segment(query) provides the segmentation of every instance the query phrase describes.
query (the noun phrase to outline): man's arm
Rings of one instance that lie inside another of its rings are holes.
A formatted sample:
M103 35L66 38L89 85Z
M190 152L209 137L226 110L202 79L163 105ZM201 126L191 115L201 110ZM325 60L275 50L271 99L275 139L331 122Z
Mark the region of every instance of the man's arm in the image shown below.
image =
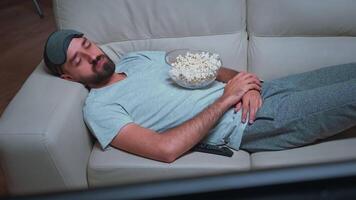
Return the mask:
M212 104L196 116L180 125L161 133L156 133L155 131L145 128L133 123L131 123L125 126L114 139L111 144L113 146L141 156L169 163L172 162L191 148L206 136L209 131L223 114L230 106L221 100Z
M251 74L245 73L240 73L228 82L226 85L222 96L196 116L180 125L176 127L159 134L152 130L138 126L140 125L131 123L122 128L118 134L111 143L111 145L120 149L145 157L165 162L172 162L189 150L208 134L210 130L225 112L239 101L246 92L252 89L260 90L259 81L254 78Z
M239 72L234 70L222 67L220 67L218 71L217 77L216 80L221 82L226 83L239 73Z

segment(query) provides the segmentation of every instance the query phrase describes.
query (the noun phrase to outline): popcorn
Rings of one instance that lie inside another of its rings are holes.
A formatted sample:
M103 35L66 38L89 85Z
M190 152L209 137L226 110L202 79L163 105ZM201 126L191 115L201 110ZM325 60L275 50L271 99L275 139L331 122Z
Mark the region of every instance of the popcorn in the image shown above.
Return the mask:
M170 73L171 77L179 84L185 87L192 88L204 87L216 79L217 71L221 66L221 62L218 54L211 54L208 52L195 53L187 52L185 56L178 55L175 62L171 63L172 69L171 67Z

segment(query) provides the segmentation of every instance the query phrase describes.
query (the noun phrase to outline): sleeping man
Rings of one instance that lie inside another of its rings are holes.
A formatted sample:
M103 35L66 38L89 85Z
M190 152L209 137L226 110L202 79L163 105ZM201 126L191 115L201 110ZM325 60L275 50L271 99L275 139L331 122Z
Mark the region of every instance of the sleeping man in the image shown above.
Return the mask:
M109 146L148 158L165 162L173 162L200 142L227 147L237 150L241 149L251 152L289 149L309 144L336 134L356 125L356 64L353 63L327 67L262 83L256 75L245 72L239 72L223 67L219 69L216 81L205 88L192 90L177 86L168 76L169 66L165 61L165 52L155 51L132 52L122 57L118 63L114 63L100 48L81 33L74 30L60 30L51 34L46 43L44 51L44 60L49 70L55 75L67 80L81 83L90 89L83 110L85 122L104 150Z

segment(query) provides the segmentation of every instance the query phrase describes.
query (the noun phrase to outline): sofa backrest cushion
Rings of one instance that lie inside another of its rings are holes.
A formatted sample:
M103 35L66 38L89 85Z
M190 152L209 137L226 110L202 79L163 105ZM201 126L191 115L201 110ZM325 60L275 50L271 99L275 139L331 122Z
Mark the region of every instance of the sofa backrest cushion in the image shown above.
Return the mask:
M248 66L249 70L256 73L265 79L272 79L287 75L311 70L330 65L352 62L356 62L356 13L354 8L356 8L356 1L344 0L340 0L336 1L332 0L267 0L262 1L256 0L247 0L248 15L247 21L250 38L248 53Z
M54 9L57 20L57 24L60 29L73 28L82 32L94 41L100 44L115 43L122 54L132 51L147 50L164 50L169 51L178 48L185 48L207 50L221 54L224 66L240 70L246 70L247 62L247 47L246 20L246 4L245 0L225 0L221 3L214 0L197 0L193 1L189 0L147 0L143 1L139 0L105 0L101 5L95 0L54 0Z

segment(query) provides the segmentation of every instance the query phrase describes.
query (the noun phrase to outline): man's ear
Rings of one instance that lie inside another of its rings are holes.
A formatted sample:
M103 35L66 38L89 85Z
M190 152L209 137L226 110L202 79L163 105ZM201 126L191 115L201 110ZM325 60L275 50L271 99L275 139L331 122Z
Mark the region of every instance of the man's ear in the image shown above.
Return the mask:
M75 82L74 78L70 75L68 74L62 74L59 76L63 79L70 81L74 81Z

